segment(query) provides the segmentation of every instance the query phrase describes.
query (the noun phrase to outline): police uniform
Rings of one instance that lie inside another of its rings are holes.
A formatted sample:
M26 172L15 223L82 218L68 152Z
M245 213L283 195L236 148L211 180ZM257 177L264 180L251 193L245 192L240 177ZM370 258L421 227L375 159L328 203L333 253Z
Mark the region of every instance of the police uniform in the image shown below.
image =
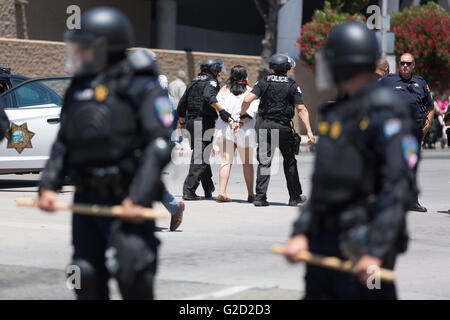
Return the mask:
M170 128L173 121L172 106L166 91L159 86L157 67L145 51L135 51L126 58L96 73L77 73L66 93L61 113L61 127L40 181L40 190L57 190L61 187L64 177L68 176L75 185L74 202L84 204L119 205L129 196L135 205L150 207L153 201L161 199L161 171L171 158ZM153 220L138 224L128 223L121 219L74 214L72 222L73 265L80 267L81 288L75 290L78 299L108 299L108 280L111 275L117 279L123 299L153 299L153 278L156 272L158 239L154 235L155 224ZM121 29L130 25L121 13L113 8L93 8L82 15L82 22L86 27L79 32L96 33L99 20L103 30L107 29L104 22L108 20L112 25L113 37L119 37ZM73 34L69 34L72 42Z
M375 80L378 82L380 82L383 78L383 76L379 75L381 74L375 73L374 76L375 76Z
M178 116L186 119L186 129L190 135L190 144L193 151L191 157L191 162L188 174L184 182L183 189L183 197L188 200L196 197L195 191L201 181L206 197L210 197L215 188L212 179L212 174L211 167L209 163L209 156L204 158L206 148L212 144L213 134L204 133L215 128L215 122L218 117L216 110L210 105L217 102L217 97L220 87L216 77L211 73L207 71L203 71L189 83L184 94L180 100L177 109Z
M381 80L382 84L392 89L396 93L408 104L411 113L416 122L415 134L420 146L423 138L423 128L425 125L428 113L433 109L434 103L431 93L427 84L423 78L413 74L409 80L407 80L402 78L399 72L393 74L389 74ZM428 210L419 204L418 199L418 192L416 195L416 204L409 209L414 211L425 212ZM418 166L414 168L417 173ZM419 150L419 158L420 156L420 148Z
M417 124L418 129L416 134L420 142L421 140L422 142L423 134L422 128L424 127L427 115L430 110L432 110L434 103L431 93L427 84L423 78L413 74L410 79L407 80L402 78L399 72L386 75L380 82L392 89L402 97L410 107Z
M270 170L272 158L272 149L277 145L272 145L272 141L274 133L273 129L277 129L279 133L278 146L283 157L283 166L287 184L290 200L298 200L303 193L299 178L295 156L295 142L290 120L294 117L296 104L303 104L301 89L294 80L285 75L269 74L256 83L252 91L253 94L260 98L260 103L258 113L262 120L261 124L258 128L258 147L257 156L259 164L257 170L256 195L256 201L266 201L266 195L270 179Z
M310 251L317 254L355 260L366 254L380 258L383 262L382 267L393 269L397 254L406 250L407 237L405 216L406 208L413 200L410 192L414 190L415 180L412 169L418 162L418 143L413 133L414 125L405 104L388 89L376 83L372 83L350 98L344 97L333 103L321 106L319 112L320 121L318 125L319 139L316 150L316 159L312 179L312 188L311 197L294 226L293 235L305 234L308 238ZM364 285L360 284L355 276L308 265L306 272L306 299L396 299L395 285L383 282L380 290L370 290Z
M337 101L319 106L318 141L312 179L312 188L310 198L294 225L292 237L288 245L288 255L299 253L306 245L313 254L336 257L354 262L358 276L307 264L305 278L306 292L305 299L397 299L395 283L381 282L381 287L376 288L377 282L361 283L363 273L374 271L364 270L369 262L393 270L397 254L405 251L407 246L406 217L407 207L413 202L416 189L416 180L413 168L417 165L419 144L414 134L415 124L404 101L379 82L370 80L381 51L375 34L360 22L346 22L331 29L323 49L316 56L316 86L322 90L331 88L333 84L342 90ZM375 286L372 291L368 283Z

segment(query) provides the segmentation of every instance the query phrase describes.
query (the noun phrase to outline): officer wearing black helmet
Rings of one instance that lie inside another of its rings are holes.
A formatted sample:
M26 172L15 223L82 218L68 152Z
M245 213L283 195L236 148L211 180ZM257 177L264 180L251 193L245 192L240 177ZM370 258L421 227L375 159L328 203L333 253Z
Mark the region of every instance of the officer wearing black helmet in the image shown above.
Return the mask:
M319 108L320 121L318 126L319 140L317 145L310 200L301 210L301 215L295 223L291 238L285 249L285 256L293 263L297 254L307 251L320 255L337 257L345 260L350 259L354 264L357 276L311 265L307 265L305 278L306 290L305 299L397 299L394 283L381 282L373 272L380 267L394 269L396 254L406 251L407 239L405 218L408 205L414 200L415 180L413 169L418 160L418 142L414 134L414 122L406 105L390 89L375 81L373 74L379 54L378 44L374 33L361 23L349 22L333 27L327 38L325 48L317 53L316 60L317 88L328 90L334 83L342 93L336 102L323 105Z
M294 80L287 76L287 72L295 66L295 62L288 56L284 54L274 54L269 61L269 67L273 72L258 81L251 92L244 99L241 111L241 120L249 116L245 114L253 100L260 98L258 114L263 119L258 129L258 145L257 158L259 163L257 171L256 194L255 206L269 206L266 195L270 179L270 171L273 148L278 147L284 159L283 164L289 195L289 206L296 206L306 201L306 197L303 193L299 178L296 158L295 137L291 122L295 112L294 107L298 110L300 118L305 125L309 139L308 144L312 145L315 141L310 124L308 111L303 103L301 90ZM276 136L278 132L278 144L277 146Z
M195 192L201 181L205 194L205 198L212 198L212 193L215 189L212 179L212 174L209 162L209 149L205 152L206 148L211 145L213 137L213 131L215 127L215 121L218 117L217 112L223 121L227 122L233 125L234 121L229 113L221 107L216 98L220 88L217 78L220 72L226 72L225 68L221 59L213 58L207 58L202 63L200 67L201 71L188 85L184 94L180 100L177 109L180 126L187 129L190 135L190 141L192 152L190 168L183 186L183 200L200 200L200 198Z
M160 87L158 81L158 69L147 50L138 50L126 56L126 50L133 45L133 29L127 17L118 10L108 7L98 7L85 12L81 18L81 29L66 31L65 38L67 49L67 71L75 75L66 93L61 114L61 126L40 182L38 206L42 209L51 212L56 210L56 192L61 186L65 176L69 176L75 185L74 203L108 205L122 205L124 219L92 216L73 215L72 225L73 265L79 266L81 279L80 287L75 290L78 299L109 299L108 280L111 275L117 279L123 299L152 299L158 241L154 234L154 221L142 220L142 208L151 206L152 201L160 198L161 186L160 178L162 169L170 161L172 146L170 139L170 128L173 121L172 106L165 90Z

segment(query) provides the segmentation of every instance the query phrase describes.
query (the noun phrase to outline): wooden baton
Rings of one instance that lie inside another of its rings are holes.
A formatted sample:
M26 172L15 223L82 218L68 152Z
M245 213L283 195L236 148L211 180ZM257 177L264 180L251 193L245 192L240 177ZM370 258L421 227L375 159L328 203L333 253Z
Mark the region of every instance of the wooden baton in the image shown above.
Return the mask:
M306 263L347 273L356 274L356 270L354 268L353 262L349 260L344 261L336 257L326 257L314 254L307 251L303 251L296 256L296 260L306 262ZM383 268L379 268L380 274L380 280L388 282L394 282L395 278L395 273L391 270ZM271 247L271 251L278 254L285 254L285 247L281 245L274 245Z
M58 210L70 210L77 214L93 215L97 216L116 217L121 217L123 212L121 205L111 206L87 205L81 204L77 204L71 205L67 203L61 202L57 202L56 206ZM160 219L168 218L168 214L151 208L144 208L143 210L142 217L149 220ZM18 206L29 207L37 207L37 200L27 199L17 199L16 202Z

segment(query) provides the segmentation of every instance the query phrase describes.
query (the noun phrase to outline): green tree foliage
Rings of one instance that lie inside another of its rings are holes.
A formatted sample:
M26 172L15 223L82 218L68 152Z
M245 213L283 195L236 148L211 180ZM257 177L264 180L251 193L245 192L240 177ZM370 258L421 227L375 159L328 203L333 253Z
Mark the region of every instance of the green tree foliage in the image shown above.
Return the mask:
M340 9L333 8L330 2L326 1L325 4L324 10L315 10L312 20L303 26L301 34L297 40L297 44L300 50L300 58L310 69L314 69L315 57L315 52L325 44L326 38L331 28L337 25L350 20L357 21L364 23L365 17L361 14L351 14L339 11Z

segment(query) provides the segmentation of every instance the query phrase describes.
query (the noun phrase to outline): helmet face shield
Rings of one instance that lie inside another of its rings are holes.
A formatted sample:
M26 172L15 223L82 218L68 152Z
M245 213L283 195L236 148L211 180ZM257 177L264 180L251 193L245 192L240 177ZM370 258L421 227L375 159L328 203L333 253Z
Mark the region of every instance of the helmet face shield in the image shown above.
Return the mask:
M102 70L107 66L108 50L105 39L97 39L89 42L84 41L80 42L70 40L66 41L66 71L68 75L78 75L95 74Z
M280 55L283 55L287 57L288 61L289 65L290 63L291 69L292 69L296 67L296 63L287 53L283 53Z
M226 74L227 72L225 65L224 66L223 62L220 63L221 69L220 68L219 72Z
M315 56L316 78L316 87L319 91L323 91L331 89L335 87L336 85L334 81L331 67L326 57L326 52L323 50L317 50Z

